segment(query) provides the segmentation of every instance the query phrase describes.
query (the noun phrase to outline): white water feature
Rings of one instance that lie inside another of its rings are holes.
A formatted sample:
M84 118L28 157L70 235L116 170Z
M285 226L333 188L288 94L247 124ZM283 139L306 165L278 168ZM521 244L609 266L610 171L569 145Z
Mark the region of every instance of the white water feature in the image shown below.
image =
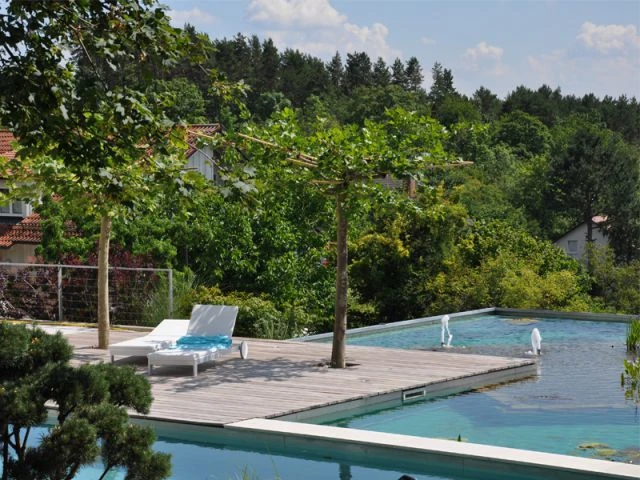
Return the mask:
M535 355L540 355L541 353L541 344L542 338L538 328L533 328L531 334L531 339L532 351L526 353L530 354Z
M441 319L441 347L451 347L452 334L450 332L448 324L449 324L449 315L444 315ZM447 341L445 346L445 330L448 337Z

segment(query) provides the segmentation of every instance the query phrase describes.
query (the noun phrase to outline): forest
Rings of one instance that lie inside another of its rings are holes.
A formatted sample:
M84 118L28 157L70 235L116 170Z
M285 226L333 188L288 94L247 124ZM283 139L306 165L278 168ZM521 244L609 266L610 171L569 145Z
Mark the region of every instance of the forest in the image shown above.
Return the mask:
M211 39L186 25L191 51L202 58L197 67L185 57L146 85L149 95L160 93L171 98L164 113L177 124L220 123L223 130L218 139L201 138L200 148L211 148L220 180L212 184L196 180L164 190L158 207L131 203L132 217L113 217L111 265L130 264L173 268L178 273L177 296L183 308L196 302L230 303L242 306L236 334L281 338L332 330L335 309L338 217L348 221L348 326L355 327L490 306L640 314L640 106L635 98L562 95L561 88L516 86L503 100L482 85L470 97L456 91L453 72L436 61L427 73L415 57L387 64L382 58L372 59L365 52L337 53L328 63L297 50L279 51L272 40L238 35L231 39ZM82 212L45 198L39 210L43 217L44 240L39 252L45 261L61 262L93 259L101 225ZM571 259L552 242L584 221L592 234L594 216L603 216L610 247L589 246L582 263ZM83 235L64 237L65 221L72 220ZM94 68L76 51L79 70ZM336 185L355 185L344 198ZM120 70L136 76L132 66Z

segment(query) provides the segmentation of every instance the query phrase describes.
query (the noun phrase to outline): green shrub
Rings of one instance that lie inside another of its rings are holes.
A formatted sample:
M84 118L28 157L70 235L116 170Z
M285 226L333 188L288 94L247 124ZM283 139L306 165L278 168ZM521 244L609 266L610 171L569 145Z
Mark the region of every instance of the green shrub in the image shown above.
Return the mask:
M286 306L282 308L277 308L272 301L265 296L256 296L246 292L234 292L224 293L217 287L198 287L182 298L180 305L180 312L190 311L194 304L234 305L240 307L233 335L259 338L282 339L291 338L303 334L311 323L312 318L304 313L300 308L293 306Z
M183 303L183 297L191 292L194 282L194 275L189 269L184 272L173 271L173 299L174 307L172 312L169 311L168 298L168 282L166 277L162 277L157 288L147 301L141 317L142 325L151 326L157 326L163 319L170 318L188 318L190 313L190 309L186 312L180 307Z

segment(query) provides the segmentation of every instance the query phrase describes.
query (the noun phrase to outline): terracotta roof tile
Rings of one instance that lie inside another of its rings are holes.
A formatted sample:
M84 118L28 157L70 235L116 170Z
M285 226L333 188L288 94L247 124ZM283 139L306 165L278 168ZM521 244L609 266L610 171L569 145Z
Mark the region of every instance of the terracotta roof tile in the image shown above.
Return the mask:
M12 147L12 143L15 139L12 133L7 130L0 130L0 156L8 158L15 158L15 152Z
M26 217L21 221L14 225L7 225L2 227L10 227L0 235L0 248L9 248L17 243L38 244L42 241L42 232L39 214L34 213Z
M212 136L222 131L222 126L219 124L192 124L187 126L187 142L189 146L186 153L186 159L190 158L197 150L196 146L199 138L198 133L206 135Z

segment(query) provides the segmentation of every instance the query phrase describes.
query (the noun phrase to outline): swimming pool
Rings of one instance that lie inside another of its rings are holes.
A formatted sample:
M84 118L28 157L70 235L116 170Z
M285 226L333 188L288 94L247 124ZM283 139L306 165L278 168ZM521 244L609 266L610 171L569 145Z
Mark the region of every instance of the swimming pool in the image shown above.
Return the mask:
M625 345L626 324L617 322L596 322L549 318L519 318L495 315L485 315L449 323L453 338L451 351L498 355L521 356L531 349L530 338L532 328L538 328L542 336L542 353L538 361L538 375L533 378L469 392L371 411L355 411L339 417L311 419L313 423L419 436L462 440L477 443L578 456L602 458L620 461L640 463L640 417L636 406L625 401L620 382L623 361L627 356ZM400 348L440 348L440 323L349 338L349 343Z
M158 436L153 450L172 454L172 480L281 480L298 479L304 476L305 480L395 480L406 474L417 480L511 480L512 476L494 472L490 473L468 469L465 473L453 472L451 466L428 462L417 457L412 460L394 458L392 453L372 456L350 448L335 441L315 442L311 447L298 444L292 439L286 447L277 440L265 441L253 435L240 433L221 428L158 422L146 422L154 427ZM81 480L95 480L103 473L100 464L82 468L76 479ZM104 480L123 480L125 475L123 471L111 471ZM45 426L35 430L34 438L45 432ZM541 480L539 476L517 478Z
M439 459L431 462L406 463L391 452L365 457L353 452L340 440L332 438L324 446L300 447L291 437L260 439L255 435L236 436L221 428L206 428L202 430L194 426L173 424L156 424L159 440L153 448L173 455L174 479L280 479L299 478L302 474L310 479L396 479L406 473L419 480L439 479L458 480L496 478L512 478L509 474L501 476L494 472L488 474L467 469L463 474L452 472L451 468L439 464ZM593 338L596 333L603 339L614 338L614 350L624 349L624 325L614 323L611 332L589 329L577 328L575 332L556 330L549 331L548 325L532 320L516 320L511 318L509 322L518 328L519 333L512 336L513 341L506 341L507 333L498 335L489 322L478 329L472 326L474 320L454 320L450 325L454 337L452 351L516 354L520 355L530 347L529 334L534 325L541 329L543 338L543 355L540 360L541 376L527 383L539 383L548 376L547 361L552 355L547 351L556 335L560 341L570 345L582 343L581 337ZM440 323L427 327L423 337L414 331L408 335L416 340L413 348L439 349ZM491 342L474 341L471 333L478 330L477 337L483 338L482 332L491 332ZM80 480L96 479L98 469L87 469ZM486 443L483 438L471 440L465 434L460 439ZM613 369L618 382L622 364ZM114 473L109 479L122 479L124 475ZM448 430L443 438L458 438ZM514 423L515 436L521 427ZM615 383L615 390L621 394L619 383ZM411 403L410 408L428 403ZM335 428L335 430L359 432L355 430ZM566 478L554 472L553 478ZM582 353L583 357L591 359L594 357ZM351 342L364 340L351 337ZM464 443L446 442L455 445L465 445ZM587 323L577 322L581 325L589 327ZM543 475L534 478L548 478ZM279 440L287 446L279 445Z

